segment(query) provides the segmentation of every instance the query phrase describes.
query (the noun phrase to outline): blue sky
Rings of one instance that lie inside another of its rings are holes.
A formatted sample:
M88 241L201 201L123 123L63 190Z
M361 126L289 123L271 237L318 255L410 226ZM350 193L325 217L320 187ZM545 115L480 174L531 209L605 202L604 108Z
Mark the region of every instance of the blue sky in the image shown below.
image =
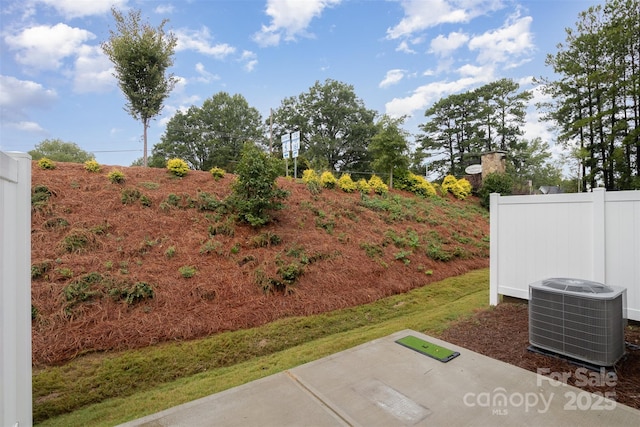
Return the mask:
M267 119L271 108L277 108L283 99L306 92L316 81L337 80L350 85L367 108L394 116L409 115L404 128L413 135L425 120L424 113L437 99L507 77L520 83L522 89L533 89L532 77L552 76L552 70L544 65L546 54L555 53L557 44L565 41L565 28L574 26L580 12L603 1L579 0L162 0L2 0L0 7L0 151L30 151L43 140L56 138L78 144L83 150L94 153L98 163L127 166L142 156L142 125L124 111L125 100L112 73L112 65L99 48L109 38L109 30L115 28L110 8L142 10L142 17L156 27L165 18L169 20L166 27L178 37L173 73L180 79L149 131L149 149L160 140L167 122L175 112L198 104L221 91L241 95ZM553 146L553 136L531 108L526 127L526 138L541 137Z

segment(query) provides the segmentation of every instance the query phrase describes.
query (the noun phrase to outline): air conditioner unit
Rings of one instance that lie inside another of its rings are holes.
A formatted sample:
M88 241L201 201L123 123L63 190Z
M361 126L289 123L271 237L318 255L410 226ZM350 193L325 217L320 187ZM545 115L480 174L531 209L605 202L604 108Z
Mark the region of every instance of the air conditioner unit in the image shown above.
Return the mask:
M551 278L533 283L529 285L529 341L533 347L598 366L613 366L625 353L624 331L626 324L626 288L608 286L595 282L585 280L565 278Z

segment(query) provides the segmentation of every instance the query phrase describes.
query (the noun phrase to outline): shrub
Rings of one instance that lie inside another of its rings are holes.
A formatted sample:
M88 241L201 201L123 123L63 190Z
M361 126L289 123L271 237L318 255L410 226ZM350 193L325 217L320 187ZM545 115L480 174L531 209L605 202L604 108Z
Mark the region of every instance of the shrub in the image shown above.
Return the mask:
M134 188L126 188L121 191L121 202L126 205L128 204L132 204L134 203L141 198L141 194L140 191Z
M367 194L371 192L371 187L367 181L363 178L356 182L356 187L358 191L362 193Z
M317 174L313 169L307 169L303 171L302 179L303 183L307 184L310 182L320 181L320 177Z
M183 266L179 268L179 272L183 278L190 278L194 276L195 275L197 271L195 267L193 266Z
M277 160L270 157L253 143L246 143L243 147L240 160L235 170L237 178L232 187L232 193L227 200L228 206L235 210L240 221L248 223L255 227L264 225L271 221L270 211L284 208L281 201L288 196L287 191L277 188L275 180L278 176L278 169Z
M109 289L108 293L115 301L122 300L126 302L127 304L132 305L140 301L147 299L152 299L154 296L153 288L148 284L144 282L137 282L131 286L120 287L120 286Z
M224 177L225 173L226 172L222 169L218 167L214 167L209 170L209 171L212 176L216 181Z
M100 165L95 159L87 160L84 164L84 169L90 172L98 173L101 169Z
M447 175L444 179L442 183L441 188L444 193L448 192L452 194L458 199L463 200L471 194L472 187L468 180L463 178L458 180L452 175Z
M171 247L168 247L164 254L165 254L165 257L169 259L175 256L176 250L174 246L169 246Z
M110 182L116 184L120 184L125 182L125 177L124 173L117 169L113 169L107 176Z
M372 175L368 183L371 188L374 192L375 193L380 195L388 193L388 187L383 181L381 178L375 175Z
M167 165L166 167L173 176L182 177L186 176L189 170L189 166L183 159L174 158L167 161Z
M85 250L89 246L95 243L95 237L90 231L83 229L73 229L64 237L60 244L61 248L65 251L69 253L79 253Z
M424 197L437 195L436 191L433 185L427 181L424 177L416 175L408 171L399 172L395 182L395 187L399 189L411 192Z
M326 171L321 174L320 179L321 184L323 188L331 189L335 188L337 184L337 180L334 175L330 172Z
M499 193L502 195L507 195L511 194L513 186L513 181L509 175L502 173L495 172L489 174L484 178L483 183L478 193L482 206L489 208L490 206L490 193Z
M43 185L36 185L32 188L31 197L31 201L32 207L39 207L46 204L52 195L52 193L47 186Z
M56 168L56 163L51 160L45 157L43 157L38 161L38 165L41 169L46 170L51 170Z
M356 184L348 173L344 173L346 174L342 174L340 178L338 179L337 184L338 188L339 188L345 192L350 193L354 192L357 188Z

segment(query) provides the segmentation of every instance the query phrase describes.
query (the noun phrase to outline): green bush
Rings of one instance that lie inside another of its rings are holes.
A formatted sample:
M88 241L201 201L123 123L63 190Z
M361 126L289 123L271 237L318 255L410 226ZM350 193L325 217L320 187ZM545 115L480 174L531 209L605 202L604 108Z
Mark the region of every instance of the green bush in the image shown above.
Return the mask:
M189 166L183 159L174 158L167 161L167 165L166 167L171 174L178 177L182 177L186 176L189 170Z
M154 292L152 286L144 282L137 282L130 286L117 286L109 289L108 294L116 301L125 301L127 304L132 305L146 299L152 299L154 296Z
M288 195L287 191L277 188L275 180L278 176L278 167L277 160L270 157L253 143L245 143L241 153L241 157L235 169L237 177L232 186L232 193L227 200L228 204L236 213L239 220L255 227L263 226L271 221L271 211L283 208L282 202Z
M182 277L187 278L191 278L196 274L197 270L194 266L183 266L179 268L179 272Z
M45 157L43 157L38 161L38 165L40 169L47 170L51 170L56 168L56 163L51 160Z
M31 203L33 208L41 207L47 204L48 200L53 194L46 185L36 185L32 188L31 195Z
M90 172L98 173L101 169L100 165L95 159L87 160L84 164L84 169Z
M333 174L330 171L326 171L321 174L320 178L321 184L323 188L331 189L335 188L337 184L337 180Z
M337 184L338 188L345 192L350 193L354 192L357 188L356 184L348 173L345 173L341 175L342 176L338 179Z
M507 174L494 172L489 174L484 178L483 183L478 193L482 206L489 208L490 206L490 194L495 193L499 193L502 195L508 195L512 193L513 181L511 177Z
M121 200L122 204L126 204L125 205L134 203L141 198L141 193L138 189L132 188L126 188L121 191Z
M117 169L113 169L107 176L110 182L116 184L120 184L125 182L125 177L124 173Z
M374 192L375 193L381 195L388 193L388 187L383 181L381 178L375 175L372 175L368 183L370 187Z

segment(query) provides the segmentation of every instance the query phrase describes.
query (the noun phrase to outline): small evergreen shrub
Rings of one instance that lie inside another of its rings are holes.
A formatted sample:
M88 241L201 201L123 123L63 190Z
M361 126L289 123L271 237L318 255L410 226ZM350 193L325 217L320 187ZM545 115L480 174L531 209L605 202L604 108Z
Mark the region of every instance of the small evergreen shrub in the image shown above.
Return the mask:
M31 195L31 204L33 208L37 208L42 207L47 204L48 200L53 194L46 185L36 185L32 188Z
M490 193L499 193L502 195L508 195L512 193L513 185L513 181L509 175L495 172L489 174L484 178L483 183L478 193L482 206L489 208L490 206Z
M321 184L323 188L331 189L335 188L337 184L337 180L333 174L329 171L326 171L321 174L320 179Z
M309 182L316 181L320 181L320 178L316 172L312 169L307 169L303 171L302 179L303 183L308 184Z
M138 190L134 188L126 188L121 191L121 202L126 205L128 204L132 204L134 203L141 198L141 192Z
M337 184L338 188L345 192L350 193L354 192L357 188L356 184L348 173L344 173L346 174L342 174L340 178L338 179Z
M100 164L94 159L93 159L86 161L84 164L84 169L90 172L91 172L95 173L100 172L101 168Z
M364 194L369 194L371 191L371 187L368 182L368 181L363 178L356 182L356 187L358 191Z
M182 177L186 176L189 170L189 166L183 159L174 158L167 161L167 165L166 167L171 174L178 177Z
M179 268L179 272L182 277L187 278L191 278L195 275L197 271L195 267L193 266L183 266Z
M107 177L111 183L117 184L121 184L125 182L125 174L119 170L117 169L113 169L107 176Z
M216 181L224 177L225 173L226 172L222 169L218 167L214 167L209 170L209 171L212 176Z
M109 289L108 294L116 301L125 301L129 306L146 299L152 299L154 296L154 292L152 286L144 282L137 282L130 286L117 286Z
M434 186L423 177L412 173L408 171L403 171L398 174L394 182L397 189L408 191L421 196L426 197L436 196L437 194Z
M447 175L444 179L441 185L441 188L444 193L448 192L454 195L458 199L463 200L471 194L472 187L468 180L463 178L458 180L452 175Z
M51 160L45 157L43 157L38 161L38 165L40 169L47 170L51 170L56 168L56 163Z
M381 178L375 175L372 175L368 183L370 187L374 192L375 193L381 195L388 193L388 187L383 181Z

